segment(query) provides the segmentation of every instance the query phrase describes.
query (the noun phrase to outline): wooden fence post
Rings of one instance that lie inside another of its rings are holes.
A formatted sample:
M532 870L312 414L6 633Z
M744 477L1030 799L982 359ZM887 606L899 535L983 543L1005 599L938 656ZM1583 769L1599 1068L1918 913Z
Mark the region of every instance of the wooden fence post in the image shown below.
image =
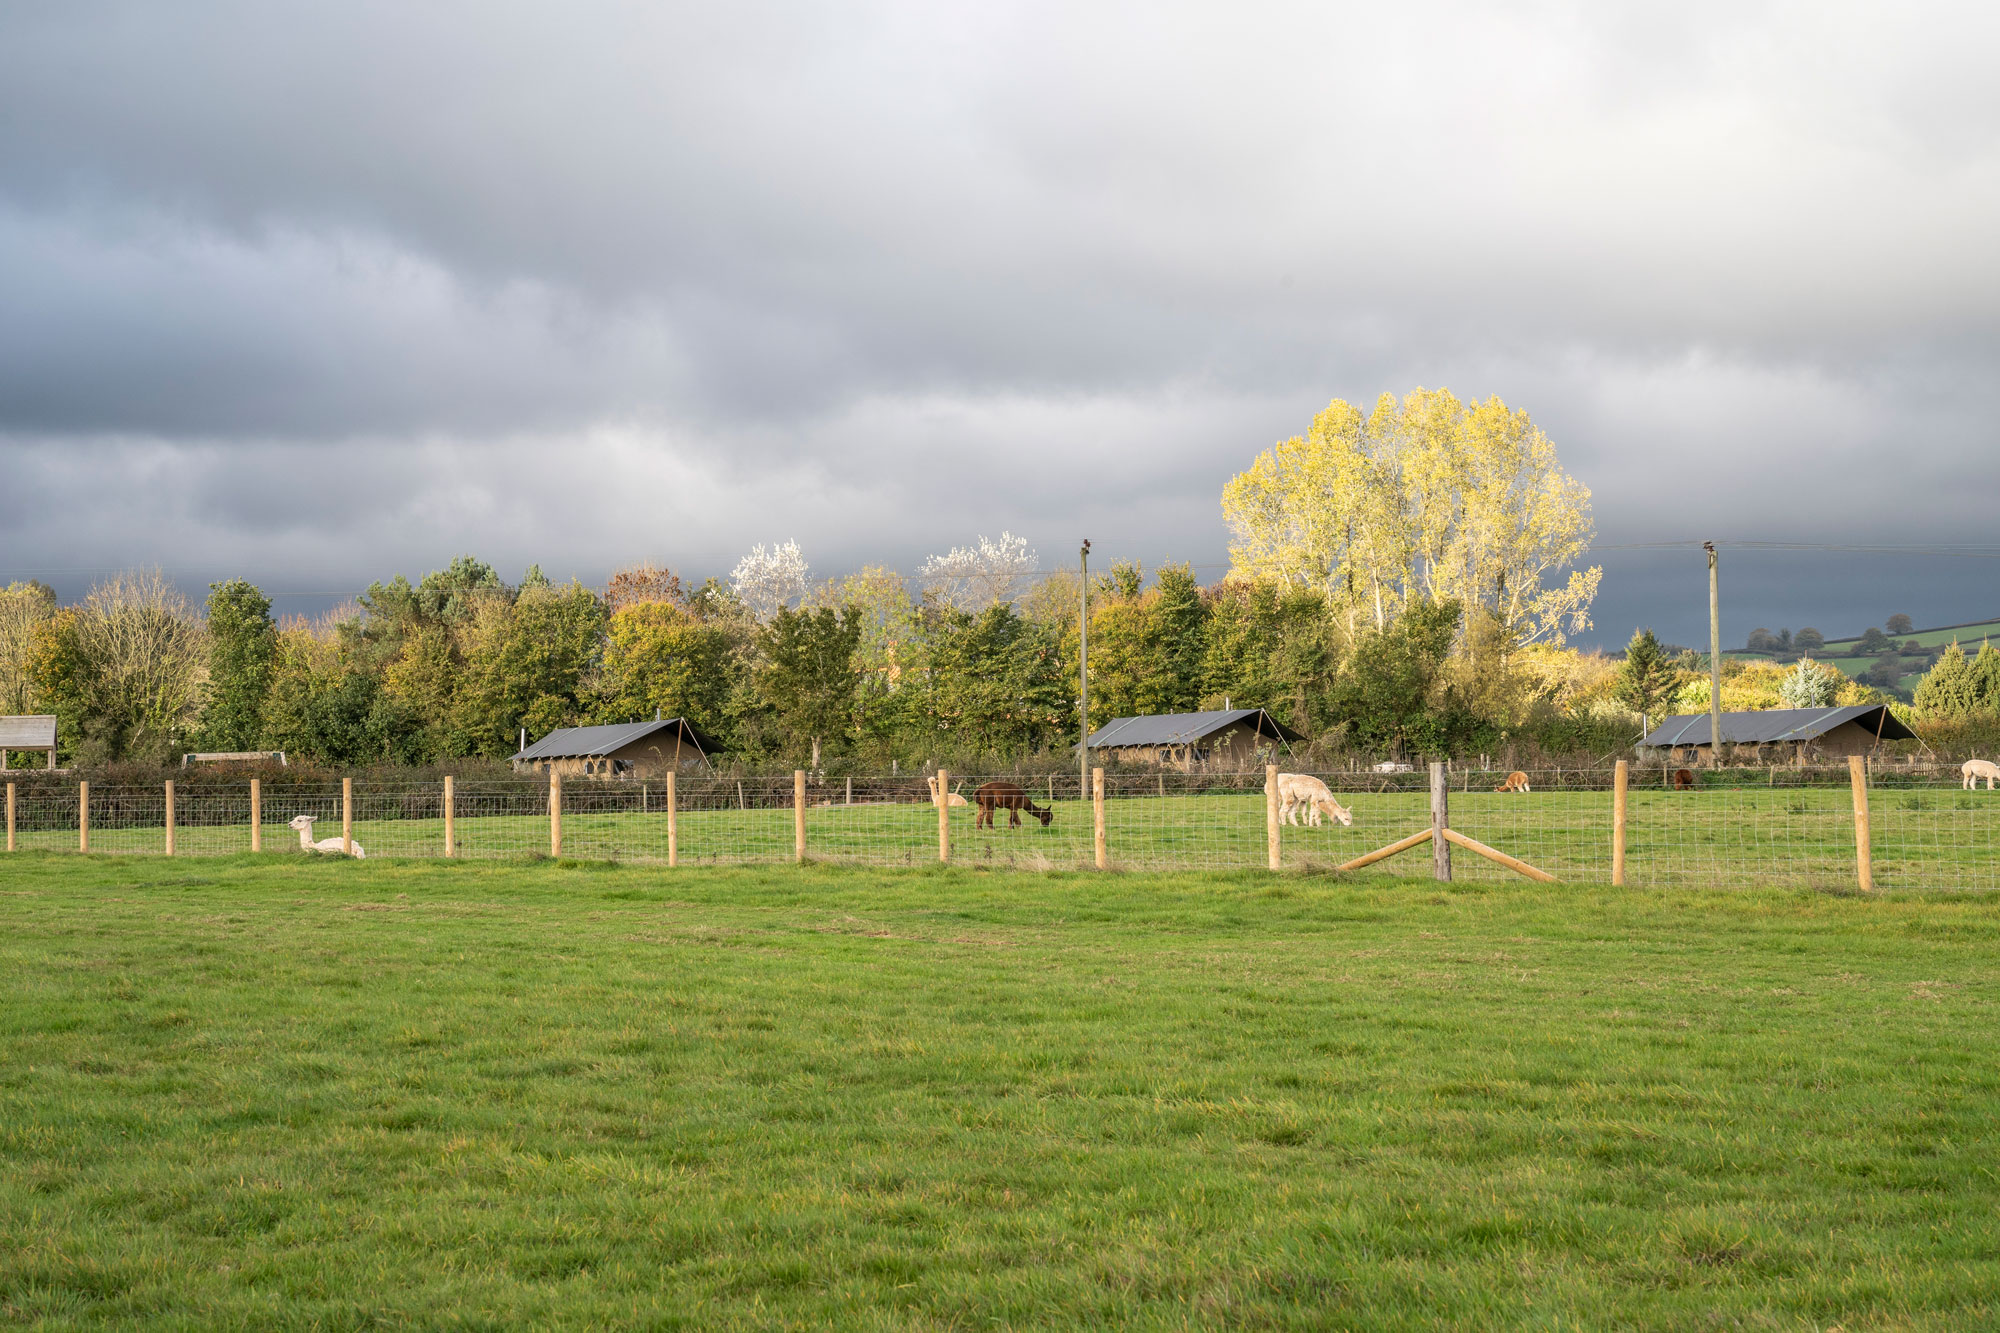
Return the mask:
M342 853L351 857L353 853L353 839L352 834L353 818L352 777L344 777L342 793Z
M166 780L164 786L164 854L172 857L175 853L175 785L173 780Z
M1105 811L1105 788L1104 769L1095 766L1092 771L1092 791L1094 834L1094 865L1099 870L1108 869L1108 850Z
M86 854L89 850L89 783L84 781L79 783L79 851Z
M10 854L16 850L16 784L10 781L6 786L6 849Z
M670 868L677 866L677 788L675 771L669 770L666 776L667 854L667 863Z
M1621 759L1616 762L1614 772L1612 882L1614 886L1624 886L1625 879L1628 785L1628 761Z
M552 770L549 777L550 856L560 858L562 854L562 818L561 779L560 774Z
M262 849L261 779L253 777L250 781L250 848L253 853L260 853Z
M1864 893L1873 891L1871 843L1867 775L1863 756L1849 756L1849 763L1853 805L1858 889Z
M1448 883L1452 878L1450 844L1444 835L1449 825L1448 802L1448 785L1444 765L1439 761L1430 764L1433 859L1434 880Z
M455 792L454 775L446 774L443 779L443 812L444 854L446 858L454 858L456 854L455 827Z
M949 863L950 857L949 793L947 771L941 766L937 773L938 839L940 863Z
M803 864L806 854L806 774L804 770L794 770L794 826L795 862Z
M1267 867L1274 871L1281 869L1282 863L1281 827L1279 816L1280 802L1277 787L1277 765L1266 765L1265 793L1267 848Z

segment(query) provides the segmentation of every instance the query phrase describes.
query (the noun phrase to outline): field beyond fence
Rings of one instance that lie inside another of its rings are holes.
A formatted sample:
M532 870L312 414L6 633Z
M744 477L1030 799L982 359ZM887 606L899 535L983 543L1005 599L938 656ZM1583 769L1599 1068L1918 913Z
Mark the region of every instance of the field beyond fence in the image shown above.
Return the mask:
M1100 813L1075 774L1025 779L1030 802L1053 813L1048 826L1025 811L1017 828L1004 808L983 828L974 802L950 809L941 839L939 813L921 774L840 778L683 776L667 782L522 779L455 784L447 810L445 783L359 782L272 786L253 796L251 782L212 780L172 794L163 786L88 786L27 779L10 786L7 848L192 856L302 851L292 818L313 815L315 841L350 835L370 858L539 856L683 865L776 863L799 859L887 866L956 863L1010 868L1235 869L1272 865L1272 813L1263 773L1106 773ZM1956 776L1881 768L1857 791L1847 768L1777 768L1703 774L1694 790L1673 790L1661 769L1633 767L1626 801L1624 883L1658 885L1781 884L1970 889L2000 888L2000 792L1962 791ZM1613 879L1614 796L1609 768L1530 771L1530 792L1495 792L1505 773L1453 768L1446 773L1451 829L1563 880ZM1327 871L1431 826L1429 774L1318 773L1354 820L1278 828L1275 865ZM1489 878L1513 873L1459 847L1452 856L1454 877ZM1429 849L1418 846L1384 868L1418 874ZM951 790L970 799L987 775L948 776Z

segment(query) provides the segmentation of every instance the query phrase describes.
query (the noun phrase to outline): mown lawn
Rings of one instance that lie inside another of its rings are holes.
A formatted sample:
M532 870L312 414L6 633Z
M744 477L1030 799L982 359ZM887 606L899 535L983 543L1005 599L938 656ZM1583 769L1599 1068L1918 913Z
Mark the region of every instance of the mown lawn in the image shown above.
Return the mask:
M53 1328L667 1327L1968 1328L2000 1325L2000 898L1554 887L1264 875L1091 875L793 868L679 871L571 863L200 861L20 854L0 865L0 1322Z

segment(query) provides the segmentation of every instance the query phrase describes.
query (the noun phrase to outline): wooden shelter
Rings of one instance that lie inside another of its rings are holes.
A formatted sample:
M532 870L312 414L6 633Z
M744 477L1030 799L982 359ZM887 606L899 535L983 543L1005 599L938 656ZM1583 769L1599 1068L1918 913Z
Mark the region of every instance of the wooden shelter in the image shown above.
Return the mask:
M1116 718L1094 733L1085 744L1092 750L1103 750L1123 761L1173 765L1186 771L1196 767L1247 768L1264 761L1280 745L1302 740L1304 736L1274 719L1262 708L1254 708Z
M0 771L7 770L9 751L27 751L40 752L46 754L46 768L53 770L57 767L57 718L52 715L0 715Z
M682 768L707 764L709 756L722 750L720 743L684 719L676 718L636 723L556 729L512 758L514 771L611 780L657 777Z

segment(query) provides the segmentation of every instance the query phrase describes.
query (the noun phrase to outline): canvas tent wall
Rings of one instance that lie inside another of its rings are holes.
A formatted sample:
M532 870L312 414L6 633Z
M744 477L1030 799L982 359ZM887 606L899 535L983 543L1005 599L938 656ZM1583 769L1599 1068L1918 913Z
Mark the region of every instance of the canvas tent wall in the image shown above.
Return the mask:
M1305 739L1301 734L1277 721L1261 708L1254 708L1115 718L1090 736L1086 744L1094 751L1103 751L1123 761L1174 765L1185 770L1196 767L1248 768L1284 745Z

